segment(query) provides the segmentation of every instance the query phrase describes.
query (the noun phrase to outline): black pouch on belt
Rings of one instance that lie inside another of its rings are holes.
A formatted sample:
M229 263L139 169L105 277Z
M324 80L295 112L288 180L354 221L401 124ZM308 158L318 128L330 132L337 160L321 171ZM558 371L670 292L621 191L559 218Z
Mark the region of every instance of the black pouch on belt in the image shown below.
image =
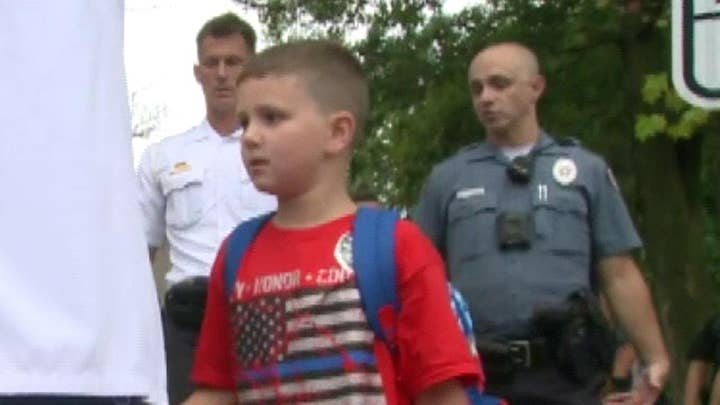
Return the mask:
M208 277L196 276L184 280L172 286L165 295L165 312L172 322L179 327L199 331L201 326L204 315L207 296L208 282Z

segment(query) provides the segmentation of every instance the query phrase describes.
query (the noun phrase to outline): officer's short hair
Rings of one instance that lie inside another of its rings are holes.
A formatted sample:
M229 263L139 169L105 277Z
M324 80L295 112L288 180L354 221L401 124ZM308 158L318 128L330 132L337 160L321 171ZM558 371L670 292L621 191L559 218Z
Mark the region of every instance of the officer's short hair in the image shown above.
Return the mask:
M207 21L201 28L197 35L196 40L198 55L203 41L206 37L211 36L217 38L222 38L237 34L242 36L251 52L254 53L256 45L256 33L250 24L232 12L227 13L217 16Z
M369 92L367 79L359 60L348 50L339 44L328 40L301 40L271 47L257 54L248 61L238 79L238 84L250 78L260 78L272 75L296 75L306 82L310 96L325 111L345 110L353 114L356 121L357 128L355 138L359 138L363 131L369 108Z

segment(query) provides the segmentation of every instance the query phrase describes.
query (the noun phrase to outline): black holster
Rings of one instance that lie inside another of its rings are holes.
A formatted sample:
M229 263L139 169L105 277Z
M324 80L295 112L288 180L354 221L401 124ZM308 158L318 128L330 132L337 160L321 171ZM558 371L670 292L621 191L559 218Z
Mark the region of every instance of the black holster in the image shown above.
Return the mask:
M609 375L612 363L615 345L615 339L602 314L597 298L588 290L583 289L574 292L569 295L563 305L557 308L538 310L533 318L533 327L537 334L546 338L549 352L553 358L558 370L570 380L581 384L585 384L597 377Z
M165 295L165 311L170 320L177 326L181 328L199 331L204 317L207 296L208 282L208 277L198 276L186 279L172 286Z

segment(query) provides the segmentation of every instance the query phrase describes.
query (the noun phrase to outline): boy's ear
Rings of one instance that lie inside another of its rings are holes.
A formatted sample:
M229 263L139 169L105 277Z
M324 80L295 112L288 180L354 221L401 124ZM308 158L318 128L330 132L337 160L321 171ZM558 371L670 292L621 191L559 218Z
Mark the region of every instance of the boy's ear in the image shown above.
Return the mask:
M348 111L341 110L331 114L329 118L330 130L330 135L326 147L326 152L332 154L336 154L345 150L351 149L353 144L356 130L356 122L353 114Z

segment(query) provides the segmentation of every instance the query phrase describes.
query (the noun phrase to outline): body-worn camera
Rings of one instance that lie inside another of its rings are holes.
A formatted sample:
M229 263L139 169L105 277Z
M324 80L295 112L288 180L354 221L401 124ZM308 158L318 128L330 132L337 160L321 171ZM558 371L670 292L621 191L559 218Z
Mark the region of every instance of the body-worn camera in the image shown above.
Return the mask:
M532 216L530 212L501 212L497 218L497 233L500 250L527 249L531 246L532 235L534 230Z
M533 166L533 158L530 154L515 157L507 168L507 175L512 182L516 184L527 184L530 180L532 176Z

